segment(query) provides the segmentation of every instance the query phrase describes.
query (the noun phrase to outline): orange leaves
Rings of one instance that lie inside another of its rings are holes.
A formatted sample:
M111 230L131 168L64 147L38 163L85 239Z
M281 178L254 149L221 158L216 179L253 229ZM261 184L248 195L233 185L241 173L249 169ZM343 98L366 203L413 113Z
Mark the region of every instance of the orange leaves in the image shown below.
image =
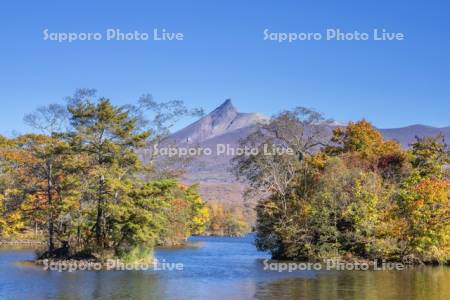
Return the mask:
M401 198L406 204L402 210L403 218L407 221L408 225L407 229L404 234L404 238L410 242L411 251L416 251L425 259L430 260L445 261L450 259L450 180L446 180L429 178L421 178L419 177L416 182L405 188L401 194ZM438 253L433 250L439 249Z
M423 199L419 199L415 201L412 206L413 206L414 209L419 209L423 207L424 205L424 201Z
M450 186L450 180L440 180L428 178L421 181L420 183L413 187L413 192L417 193L419 198L416 202L424 204L424 202L449 206Z
M350 122L346 128L339 127L334 130L332 140L336 145L325 147L324 152L330 155L339 155L345 162L348 167L361 169L365 171L374 171L380 174L386 179L396 179L400 178L404 171L407 161L406 151L403 150L398 142L394 141L385 141L381 133L366 120L362 120L354 123Z
M172 207L174 210L176 214L176 212L180 212L187 208L189 204L187 200L186 199L182 199L178 198L177 199L173 199L171 202Z
M396 141L385 141L381 133L369 122L365 120L362 120L355 123L351 122L344 128L337 127L334 131L332 141L337 144L333 148L331 152L338 153L356 152L361 154L364 159L371 159L375 157L393 153L401 152L401 147Z

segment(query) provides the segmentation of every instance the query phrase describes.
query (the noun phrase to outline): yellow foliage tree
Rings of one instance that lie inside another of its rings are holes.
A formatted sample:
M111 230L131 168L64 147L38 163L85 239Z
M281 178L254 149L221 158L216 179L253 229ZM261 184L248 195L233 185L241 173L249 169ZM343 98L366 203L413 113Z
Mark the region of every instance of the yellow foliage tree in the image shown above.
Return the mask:
M407 252L412 254L422 261L432 261L445 262L450 260L450 180L435 179L429 178L420 178L417 174L413 174L409 180L404 185L399 197L399 205L401 210L401 214L407 225L403 237L406 242L407 248Z

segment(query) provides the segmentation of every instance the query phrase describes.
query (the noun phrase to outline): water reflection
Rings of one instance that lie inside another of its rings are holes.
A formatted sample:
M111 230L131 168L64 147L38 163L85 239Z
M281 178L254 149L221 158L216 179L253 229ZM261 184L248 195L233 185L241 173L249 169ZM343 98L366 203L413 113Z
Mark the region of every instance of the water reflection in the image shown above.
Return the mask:
M160 259L175 263L183 263L185 271L165 271L153 272L149 271L79 272L67 273L49 272L16 263L33 257L33 251L0 250L0 299L84 299L433 299L450 299L450 291L446 285L450 285L450 268L442 267L428 267L412 269L404 271L381 271L315 272L307 271L292 273L283 273L264 271L262 262L267 256L263 253L257 252L252 244L252 237L247 238L194 238L190 247L175 249L157 249L156 256Z
M408 299L415 300L424 299L437 300L450 299L450 290L448 286L450 283L450 269L447 267L423 267L402 271L362 271L330 272L321 274L312 280L296 278L259 284L255 296L258 299Z

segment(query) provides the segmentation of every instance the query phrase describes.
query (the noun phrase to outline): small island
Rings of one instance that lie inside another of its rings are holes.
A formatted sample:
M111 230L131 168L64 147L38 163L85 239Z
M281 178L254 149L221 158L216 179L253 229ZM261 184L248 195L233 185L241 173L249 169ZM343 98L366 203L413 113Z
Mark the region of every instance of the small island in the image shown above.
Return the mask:
M234 158L236 174L249 180L252 193L262 195L257 203L256 244L258 249L270 252L275 259L302 261L320 261L331 259L350 261L382 260L412 264L450 264L450 179L448 147L442 135L418 138L406 149L396 141L386 139L367 119L336 126L314 111L300 107L292 111L285 111L274 117L271 122L241 141L242 145L257 145L261 147L268 144L283 145L291 148L296 155L269 156L261 154L254 156L241 155Z

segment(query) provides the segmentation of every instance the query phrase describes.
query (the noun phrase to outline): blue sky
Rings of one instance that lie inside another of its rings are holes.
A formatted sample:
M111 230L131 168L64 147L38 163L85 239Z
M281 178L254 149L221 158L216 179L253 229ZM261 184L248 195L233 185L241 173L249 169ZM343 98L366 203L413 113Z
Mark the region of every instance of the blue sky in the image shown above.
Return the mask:
M381 128L402 126L419 123L435 126L450 126L450 22L448 1L294 1L203 1L104 1L10 1L0 4L0 126L0 134L8 134L14 130L21 132L28 130L22 121L23 115L42 105L53 102L60 102L77 88L96 88L102 96L110 97L117 104L135 101L142 93L152 93L155 99L162 101L176 99L184 100L189 106L202 107L208 112L230 97L237 108L244 112L257 111L268 115L297 106L311 107L338 121L356 120L365 117ZM118 28L124 31L150 32L156 28L185 33L185 40L180 42L132 41L100 41L60 43L43 40L43 31L46 27L52 32L103 32L108 28ZM322 32L328 28L340 28L345 31L371 32L375 28L405 33L405 41L378 42L374 41L308 41L289 43L263 41L263 31L266 27L272 32Z

